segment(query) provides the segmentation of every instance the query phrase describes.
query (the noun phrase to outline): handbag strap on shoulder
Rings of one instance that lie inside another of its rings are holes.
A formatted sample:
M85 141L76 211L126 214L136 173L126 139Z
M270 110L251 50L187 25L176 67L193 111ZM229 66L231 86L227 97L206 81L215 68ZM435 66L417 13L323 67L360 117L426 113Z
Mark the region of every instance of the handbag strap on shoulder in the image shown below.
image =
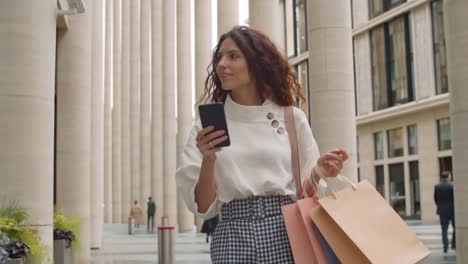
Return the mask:
M293 110L294 106L286 106L284 109L284 113L286 125L286 129L288 133L290 143L291 151L291 161L293 176L296 186L297 199L302 199L303 195L301 183L300 178L300 170L299 157L298 148L297 135L295 126Z

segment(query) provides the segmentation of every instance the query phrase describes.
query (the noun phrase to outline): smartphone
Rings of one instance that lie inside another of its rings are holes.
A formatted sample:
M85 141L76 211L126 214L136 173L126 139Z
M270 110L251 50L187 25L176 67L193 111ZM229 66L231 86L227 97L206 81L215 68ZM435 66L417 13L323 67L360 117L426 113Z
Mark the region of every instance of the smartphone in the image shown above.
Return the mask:
M198 110L199 108L199 113L201 121L202 127L205 128L209 126L214 126L214 131L222 130L226 131L224 135L228 137L225 141L218 144L214 147L225 147L230 146L230 140L228 130L223 103L213 103L207 104L199 105Z

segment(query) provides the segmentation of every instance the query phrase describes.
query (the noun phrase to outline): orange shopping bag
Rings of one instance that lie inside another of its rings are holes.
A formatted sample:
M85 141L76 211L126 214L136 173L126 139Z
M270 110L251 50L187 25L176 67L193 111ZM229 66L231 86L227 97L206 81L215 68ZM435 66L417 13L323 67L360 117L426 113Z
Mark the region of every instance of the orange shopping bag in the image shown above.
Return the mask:
M427 248L395 211L382 197L369 182L363 181L355 185L348 180L352 187L346 188L340 191L333 190L332 194L318 200L320 206L314 207L309 215L342 263L364 263L395 264L416 263L429 256L431 252ZM333 187L327 179L323 177L329 186Z

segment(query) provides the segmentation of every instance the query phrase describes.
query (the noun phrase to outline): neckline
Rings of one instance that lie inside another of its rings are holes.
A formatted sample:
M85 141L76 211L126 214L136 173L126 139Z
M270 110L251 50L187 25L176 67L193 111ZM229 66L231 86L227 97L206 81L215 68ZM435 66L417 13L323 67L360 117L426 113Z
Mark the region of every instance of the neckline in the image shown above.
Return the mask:
M284 119L284 115L281 110L281 106L277 105L267 98L262 105L242 105L237 103L228 95L225 101L225 112L228 119L234 120L242 122L270 122L266 115L269 113L273 113L275 117L280 119L280 120Z

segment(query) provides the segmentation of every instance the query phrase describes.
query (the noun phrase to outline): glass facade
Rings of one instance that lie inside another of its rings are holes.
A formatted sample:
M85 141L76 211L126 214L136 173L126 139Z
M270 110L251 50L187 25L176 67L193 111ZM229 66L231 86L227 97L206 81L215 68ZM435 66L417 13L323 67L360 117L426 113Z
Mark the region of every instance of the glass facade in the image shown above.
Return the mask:
M407 126L408 145L408 154L411 155L418 154L418 144L417 131L417 127L414 123L414 125Z
M308 71L309 73L308 65L308 61L304 60L295 66L298 77L299 84L301 85L304 96L305 97L307 102L309 101L309 91L308 86L309 88ZM300 107L306 114L310 114L309 104L308 103L300 105Z
M384 159L384 151L383 149L384 145L383 132L382 131L374 133L374 146L375 160L380 160Z
M285 4L286 44L287 57L294 57L300 55L308 50L307 35L306 5L306 0L285 0Z
M368 0L369 12L369 18L372 19L395 7L407 1L405 0Z
M403 217L406 216L406 197L404 179L404 167L403 163L399 163L395 164L390 164L389 167L390 191L390 204L399 215Z
M411 216L416 218L420 218L421 214L420 188L419 179L419 162L417 161L411 161L410 163L409 161L410 179L410 192L411 212Z
M438 145L439 151L448 150L452 149L451 148L450 119L448 118L443 118L445 119L441 119L437 120L438 136Z
M286 36L286 54L289 59L295 68L298 80L305 98L308 103L310 101L309 94L309 66L308 59L307 20L306 0L285 0L285 14ZM297 106L301 108L305 112L307 116L310 116L309 103L303 104L302 105L298 103Z
M384 109L393 106L406 103L413 100L413 58L409 24L410 19L409 15L403 15L389 22L370 30L371 52L372 86L373 94L373 107L374 111Z
M375 167L375 174L376 178L375 180L376 186L376 190L383 196L381 197L385 197L385 189L384 170L384 166L382 165L380 165Z
M447 93L449 89L448 86L447 61L446 52L446 47L444 30L443 7L443 1L437 0L432 2L432 21L433 37L434 59L435 82L436 84L436 94L440 94Z
M387 131L388 143L388 157L390 158L403 156L404 154L403 130L403 129L404 128L398 128Z

